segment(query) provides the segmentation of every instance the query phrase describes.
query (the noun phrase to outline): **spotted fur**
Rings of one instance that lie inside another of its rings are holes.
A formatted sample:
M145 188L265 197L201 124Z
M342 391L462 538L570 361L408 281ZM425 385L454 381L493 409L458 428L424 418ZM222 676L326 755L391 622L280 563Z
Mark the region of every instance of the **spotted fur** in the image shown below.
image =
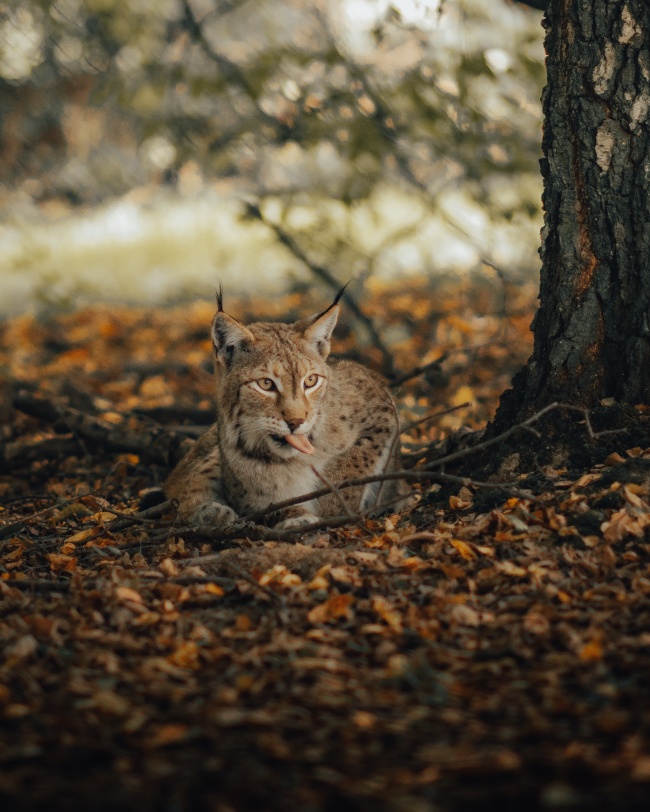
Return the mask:
M266 509L269 505L323 488L323 480L335 485L346 479L378 474L399 468L399 422L395 404L382 377L354 362L329 360L330 339L338 317L338 298L325 312L293 324L260 322L245 326L224 312L220 295L212 327L217 383L217 420L173 471L163 488L167 497L178 500L180 513L190 522L226 526L247 513ZM286 510L274 517L279 526L290 527L342 512L341 497L350 511L378 510L407 491L404 484L392 481L345 489ZM311 454L293 445L311 448Z

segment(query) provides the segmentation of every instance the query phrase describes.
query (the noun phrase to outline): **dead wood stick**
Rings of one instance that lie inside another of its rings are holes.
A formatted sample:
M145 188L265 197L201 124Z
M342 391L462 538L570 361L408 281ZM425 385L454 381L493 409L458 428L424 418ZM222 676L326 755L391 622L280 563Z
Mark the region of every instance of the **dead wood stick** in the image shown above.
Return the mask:
M70 504L75 502L79 502L83 497L96 495L98 491L89 491L88 493L82 494L77 494L62 501L58 501L54 504L23 517L16 521L6 525L0 526L0 541L10 535L16 533L25 528L25 523L30 522L56 509L61 509ZM57 499L56 495L41 498L50 498Z
M214 408L203 408L180 406L169 406L165 407L155 407L149 408L141 407L137 407L132 410L133 414L143 416L161 423L180 423L183 421L188 421L198 426L203 426L210 425L215 422L215 412Z
M489 347L494 345L495 341L489 341L478 344L450 349L445 352L438 358L426 364L417 366L398 377L390 381L391 388L397 388L412 379L428 372L429 370L439 368L451 355L468 352L472 352Z
M136 429L124 428L106 422L101 419L68 407L58 405L45 398L33 396L25 392L20 392L15 397L13 403L16 408L25 413L54 424L58 423L63 424L78 437L91 444L101 446L111 451L135 453L148 461L167 465L178 461L193 444L186 437L167 431L162 428L142 425Z
M532 495L528 491L518 490L514 484L486 482L466 477L449 474L442 472L420 469L415 471L411 470L405 470L347 480L337 483L337 488L341 490L351 487L378 482L394 480L415 480L430 479L470 487L497 489L522 498L533 499ZM328 489L322 489L269 505L265 510L252 512L243 516L240 520L255 522L278 510L318 498L332 492Z
M335 485L340 490L351 487L383 481L406 479L412 479L416 480L430 478L431 472L409 471L388 472L380 475L372 475L355 479L347 479ZM330 488L323 488L303 495L271 504L266 509L249 513L241 517L242 521L248 521L255 522L278 510L289 507L327 495L332 492Z
M2 584L11 587L26 591L32 590L35 591L57 591L66 592L70 590L70 580L65 580L61 579L54 581L47 581L43 579L9 579L2 581Z
M167 510L176 506L174 500L168 500L141 511L131 514L120 512L108 507L105 512L113 513L117 518L110 524L107 529L111 532L121 531L134 524L146 524L161 518Z
M243 520L224 532L210 525L177 527L169 529L160 540L178 536L190 537L212 541L225 542L230 539L245 538L252 540L286 541L293 542L296 538L322 530L333 529L361 520L376 509L372 506L369 510L352 516L348 515L325 517L321 520L286 530L279 530L255 524L248 524ZM482 487L503 491L509 495L532 501L537 500L530 492L513 488L506 484L482 482L468 478L440 473L427 476L467 486ZM282 508L308 501L316 495L325 495L332 492L328 489L319 491L269 506L266 511L258 513L259 518ZM337 488L350 487L359 484L366 484L367 480L374 481L401 478L414 472L398 472L380 477L368 477L347 483L338 483ZM212 553L179 562L181 566L220 560L220 553ZM391 501L399 501L404 497L400 496Z
M35 442L12 441L0 444L0 469L7 470L13 469L39 461L47 461L79 454L80 450L80 442L73 436L69 435L49 438Z

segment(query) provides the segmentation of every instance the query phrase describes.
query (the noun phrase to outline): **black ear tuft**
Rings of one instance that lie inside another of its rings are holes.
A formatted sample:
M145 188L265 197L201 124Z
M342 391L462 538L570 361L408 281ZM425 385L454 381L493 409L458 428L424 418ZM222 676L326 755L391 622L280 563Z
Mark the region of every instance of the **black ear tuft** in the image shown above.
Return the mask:
M222 311L218 311L213 319L211 331L214 349L218 362L227 367L231 365L238 351L247 351L255 341L254 337L246 327Z
M330 305L326 309L315 316L309 320L313 323L319 319L326 314L336 306L342 297L346 289L350 284L354 280L349 280L337 293L334 299Z
M216 292L216 297L218 312L223 312L223 291L221 283Z
M331 307L335 305L339 302L343 295L346 289L350 284L353 280L348 280L344 286L339 290L330 306Z

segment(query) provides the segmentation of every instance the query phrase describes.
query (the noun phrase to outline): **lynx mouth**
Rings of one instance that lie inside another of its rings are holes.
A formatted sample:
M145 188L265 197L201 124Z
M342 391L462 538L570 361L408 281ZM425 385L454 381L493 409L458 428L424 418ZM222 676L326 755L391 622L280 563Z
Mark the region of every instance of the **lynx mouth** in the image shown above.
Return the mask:
M311 441L311 437L307 435L298 435L290 434L286 436L282 436L273 434L270 436L272 440L280 446L291 447L305 454L312 454L314 450Z

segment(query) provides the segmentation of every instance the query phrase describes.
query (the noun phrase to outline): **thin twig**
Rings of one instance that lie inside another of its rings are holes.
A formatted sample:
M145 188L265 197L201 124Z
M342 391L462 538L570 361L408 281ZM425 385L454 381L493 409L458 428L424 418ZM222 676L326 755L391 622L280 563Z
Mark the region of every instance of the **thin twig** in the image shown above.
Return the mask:
M106 528L111 532L121 531L134 524L146 524L159 519L170 509L178 506L174 499L165 501L146 509L132 514L122 513L111 508L107 508L106 512L113 513L117 518Z
M545 407L524 421L511 427L497 436L460 450L447 455L428 463L422 470L429 470L465 457L474 452L485 449L502 442L519 430L527 427L538 420L547 413L558 408L562 405L555 402Z
M337 484L337 488L341 490L352 487L384 481L404 479L427 479L431 477L431 472L411 471L397 471L357 478L344 480ZM263 510L252 512L241 517L242 521L250 521L255 522L278 510L289 507L327 495L331 493L329 487L310 492L304 495L273 503Z
M246 209L248 216L257 219L273 231L280 242L297 258L320 280L332 289L336 291L340 290L341 285L328 268L312 262L293 237L280 226L265 218L259 207L255 203L247 202ZM384 343L372 319L365 314L352 295L348 292L346 298L349 310L353 313L356 319L364 325L376 349L381 353L386 373L391 378L394 373L394 360L392 354Z
M586 428L590 439L597 439L602 436L629 432L628 428L613 429L596 432L593 429L590 418L588 409L584 407L575 406L571 404L561 403L560 402L559 407L568 410L575 411L582 414L584 416Z
M408 432L418 426L431 421L445 415L450 414L464 408L466 408L472 405L469 401L456 406L435 412L425 417L408 423L401 427L401 433L403 434Z
M403 470L390 472L353 479L344 480L336 485L339 490L372 483L394 480L431 480L458 484L462 486L492 489L498 489L521 498L532 499L532 495L527 491L519 490L511 483L486 482L466 477L430 470L420 469L415 471ZM248 521L255 522L276 511L312 500L331 493L330 489L322 489L269 505L266 509L247 514L240 519L244 522ZM373 506L373 511L377 508Z
M417 366L405 373L399 376L390 382L391 387L395 389L400 387L404 383L433 369L440 369L442 361L446 360L447 353L440 358L423 365Z
M336 498L344 513L348 515L352 520L356 517L353 514L336 485L331 482L312 465L311 468L317 477L329 490Z

